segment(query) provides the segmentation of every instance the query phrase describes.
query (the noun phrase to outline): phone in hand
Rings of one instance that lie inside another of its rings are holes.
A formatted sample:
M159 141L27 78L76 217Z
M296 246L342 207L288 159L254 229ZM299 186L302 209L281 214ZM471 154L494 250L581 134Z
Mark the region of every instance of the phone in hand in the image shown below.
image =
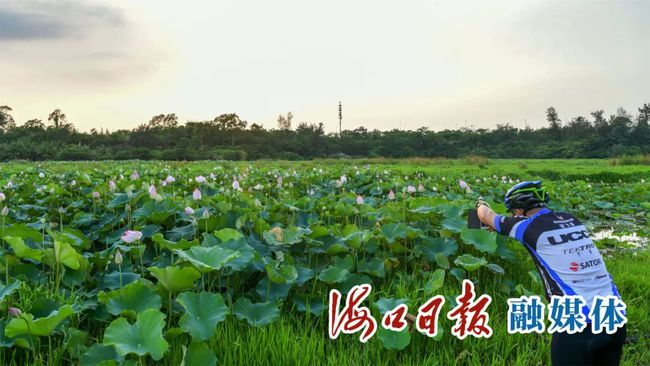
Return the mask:
M470 209L468 212L467 226L471 229L488 229L489 227L481 222L478 216L477 211L476 209Z

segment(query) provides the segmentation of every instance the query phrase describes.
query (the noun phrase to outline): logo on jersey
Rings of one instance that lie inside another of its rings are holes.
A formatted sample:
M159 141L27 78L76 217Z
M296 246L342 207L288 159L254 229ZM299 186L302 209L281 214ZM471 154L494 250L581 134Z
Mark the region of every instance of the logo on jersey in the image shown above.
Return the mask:
M569 232L564 232L553 234L548 236L548 240L551 245L558 245L567 243L571 241L578 241L589 237L588 231L585 228ZM558 231L565 231L563 230L555 230Z
M576 272L579 270L579 264L576 262L571 262L569 268L571 271Z

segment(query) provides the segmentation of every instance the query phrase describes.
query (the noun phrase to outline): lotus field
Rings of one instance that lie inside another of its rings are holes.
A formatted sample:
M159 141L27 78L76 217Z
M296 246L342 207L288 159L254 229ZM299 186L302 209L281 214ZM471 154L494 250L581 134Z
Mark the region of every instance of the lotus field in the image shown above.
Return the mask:
M467 212L482 195L497 212L506 212L502 202L506 190L519 180L543 179L551 196L551 209L570 211L587 225L628 308L628 338L623 357L623 364L650 364L650 258L647 247L650 202L650 168L639 166L609 166L606 161L491 161L478 165L459 160L351 161L302 162L197 162L6 163L0 170L0 235L3 253L0 262L0 363L6 365L44 364L119 365L190 365L443 364L544 364L550 362L550 334L507 334L506 329L507 299L527 294L543 295L543 287L526 250L514 240L487 231L466 228ZM359 343L359 334L343 334L333 340L328 337L328 292L333 288L345 294L356 284L372 283L372 292L364 302L379 323L383 313L404 302L413 314L430 297L440 294L446 299L442 314L452 309L464 278L473 280L477 293L491 295L490 324L495 333L489 338L459 340L450 334L452 322L441 315L439 335L432 339L412 328L397 332L381 328L367 343Z

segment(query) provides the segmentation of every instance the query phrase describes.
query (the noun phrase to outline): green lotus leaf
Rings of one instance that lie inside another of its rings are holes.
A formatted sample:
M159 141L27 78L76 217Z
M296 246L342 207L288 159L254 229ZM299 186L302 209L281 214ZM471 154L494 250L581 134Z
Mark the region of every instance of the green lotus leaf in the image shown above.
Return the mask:
M113 346L107 346L99 343L95 343L80 357L79 366L111 366L121 364L124 360L123 356L119 355Z
M318 297L311 297L307 295L303 294L293 295L292 301L298 311L303 312L308 312L317 316L323 315L322 314L325 309L325 305L322 299Z
M7 285L0 285L0 302L2 302L6 296L8 296L12 294L16 289L20 288L20 287L22 283L19 279Z
M338 283L344 282L348 277L350 273L347 269L343 269L336 267L328 267L319 273L318 279L329 284Z
M138 313L136 323L130 324L126 319L121 317L112 321L105 331L103 341L103 345L112 345L120 356L125 356L129 354L133 354L140 356L150 355L154 361L160 360L167 351L169 346L162 334L162 330L165 325L165 315L158 310L150 308Z
M424 291L427 296L434 294L439 289L444 285L445 275L446 273L444 269L436 269L430 279L427 282L424 287Z
M258 327L264 326L276 320L279 316L279 310L277 304L273 302L253 303L247 298L239 298L235 303L233 309L233 314L240 320L246 319L251 326Z
M197 269L202 272L209 272L215 270L219 270L228 262L240 256L238 251L225 248L218 246L206 247L195 246L185 251L177 250L173 251L178 255L180 259L188 261Z
M419 253L423 253L427 260L431 261L435 261L437 253L442 253L447 256L451 256L455 254L458 250L458 246L457 242L453 239L449 238L435 237L424 237L415 247Z
M35 242L39 242L43 240L43 234L39 231L35 229L28 227L23 224L14 224L4 228L4 236L14 237L19 238L26 239L30 239Z
M386 239L390 243L394 243L397 238L406 239L407 235L408 228L406 224L402 223L392 223L382 226L382 232Z
M306 228L296 227L292 227L284 228L276 227L264 232L263 236L266 242L272 245L280 246L285 245L291 245L299 243L303 241L305 236L310 234L312 231Z
M398 332L387 329L382 326L378 326L377 335L380 340L385 348L389 350L402 350L408 346L411 340L411 336L407 327L403 330Z
M162 233L157 233L152 236L152 240L156 243L162 248L172 251L177 249L180 250L186 250L190 248L199 244L197 239L190 241L183 239L179 240L181 241L176 242L165 239Z
M374 303L377 308L381 314L384 314L392 310L399 305L403 304L407 304L408 300L409 299L403 298L398 299L388 298L380 298L379 300Z
M487 264L487 260L484 258L478 258L469 254L465 254L458 257L454 260L454 264L462 266L466 270L470 272L474 271L483 266Z
M448 230L453 233L458 233L462 231L466 226L466 222L462 219L457 217L451 217L444 219L441 224L442 227Z
M17 336L22 335L48 336L52 334L57 327L68 317L74 313L71 305L66 305L52 312L46 317L34 319L34 315L28 313L21 316L21 317L12 319L5 327L5 334L7 337L14 338Z
M490 232L486 230L478 229L472 229L464 228L461 233L461 238L465 243L473 245L477 249L482 252L493 253L496 251L497 247L496 238L497 234L494 232Z
M179 321L179 327L192 336L193 341L200 341L209 340L215 333L217 324L224 320L229 311L221 294L217 294L206 292L194 293L188 292L184 292L175 299L186 311Z
M276 264L273 260L269 263L265 264L265 268L269 279L275 283L294 283L298 277L298 272L294 266L286 263Z
M487 265L487 268L491 271L495 273L503 275L504 273L505 275L505 270L500 266L496 264L492 263L491 263Z
M184 354L182 366L213 366L217 364L217 359L211 349L207 346L205 342L195 342L189 345L189 349L182 345Z
M441 252L440 252L435 255L435 260L438 266L444 269L448 269L450 268L450 264L449 260L445 254Z
M225 243L231 240L238 240L242 238L243 238L243 234L239 231L231 228L224 228L213 233L214 236L220 240L220 242Z
M22 238L18 237L4 236L3 239L11 246L14 251L15 255L20 258L26 258L35 260L40 262L42 260L43 250L39 249L34 249L27 246Z
M118 290L111 291L107 293L101 292L98 295L98 300L105 305L108 312L114 315L118 315L125 311L130 310L137 314L147 309L160 309L162 305L161 297L155 290L151 282L141 279L131 283Z
M384 278L385 274L384 261L380 258L377 257L367 261L363 259L360 259L357 266L357 271L360 273L365 273L375 277Z
M268 280L268 277L263 277L258 283L255 288L256 293L260 296L262 300L267 301L276 301L281 299L285 299L288 295L289 291L294 285L290 283L276 283Z
M176 292L188 289L193 287L196 280L201 277L201 274L193 268L187 267L182 268L177 266L170 266L165 268L151 267L149 268L153 276L157 278L159 284L169 291Z

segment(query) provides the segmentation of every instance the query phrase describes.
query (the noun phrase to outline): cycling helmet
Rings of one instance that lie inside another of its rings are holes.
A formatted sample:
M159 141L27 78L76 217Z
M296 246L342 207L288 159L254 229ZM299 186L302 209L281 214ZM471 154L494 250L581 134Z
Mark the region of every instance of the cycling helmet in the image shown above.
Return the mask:
M550 197L543 186L541 180L536 181L526 181L516 184L507 191L504 202L507 209L509 210L518 209L522 209L526 210L541 207L546 207L546 205L549 201Z

